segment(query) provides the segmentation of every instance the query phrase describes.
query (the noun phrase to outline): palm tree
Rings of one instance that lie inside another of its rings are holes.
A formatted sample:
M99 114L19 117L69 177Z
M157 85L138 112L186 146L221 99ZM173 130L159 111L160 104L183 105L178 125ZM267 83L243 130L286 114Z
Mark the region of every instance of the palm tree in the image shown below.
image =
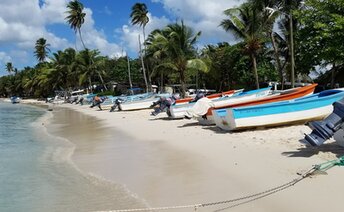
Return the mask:
M270 39L273 50L275 61L276 66L276 70L278 71L279 76L281 85L281 89L283 89L284 83L283 69L281 64L280 53L277 45L276 38L276 32L273 31L274 24L275 24L277 19L281 14L282 13L278 11L281 9L283 2L282 2L278 0L250 0L249 2L252 4L254 8L260 11L262 11L263 15L263 21L265 21L265 32ZM277 8L275 9L272 8Z
M83 12L84 7L82 3L77 0L72 0L74 1L70 1L67 5L67 9L69 9L65 12L69 15L64 19L66 19L71 28L74 29L75 33L79 33L80 39L85 50L86 48L84 42L82 38L81 31L82 24L84 23L84 18L85 20L86 13Z
M227 31L231 32L239 38L244 40L245 44L244 52L250 56L252 64L252 69L254 74L257 90L259 87L259 81L258 77L256 57L258 52L261 48L264 40L262 33L264 30L264 24L262 11L258 11L253 5L248 3L244 3L238 8L234 8L225 10L224 13L229 18L223 20L220 25Z
M165 60L158 66L155 68L164 67L174 71L178 73L181 86L181 90L183 98L185 96L186 86L186 75L187 71L194 69L204 71L204 72L208 71L208 68L204 62L200 59L195 59L196 52L193 46L196 42L198 38L201 34L201 32L194 34L191 28L185 26L183 22L180 24L177 23L168 25L167 27L162 30L158 30L154 32L153 37L148 47L149 51L153 50L156 52L152 54L156 56L161 55L165 55Z
M147 16L148 12L147 6L143 3L137 3L132 7L132 11L130 15L131 19L131 23L134 25L140 25L138 26L142 27L144 41L145 39L145 27L146 25L149 21L149 17ZM140 35L139 38L140 55L142 67L146 88L148 91L148 86L146 74L146 71L143 58L143 53L141 49L141 46ZM146 49L145 42L144 44L144 50Z
M105 84L102 77L105 73L104 72L102 68L101 70L102 57L99 56L100 52L97 50L92 50L86 49L82 51L77 55L77 61L78 65L77 68L79 72L80 76L79 83L82 84L88 79L88 83L91 90L92 92L92 79L96 78L97 75L105 88Z
M147 16L148 12L147 6L143 3L137 3L132 7L132 11L130 15L131 19L131 23L134 25L139 25L141 28L142 26L144 41L145 39L145 27L149 21L149 17Z
M51 59L51 65L52 63L51 72L51 77L54 78L53 86L54 88L56 87L63 90L66 90L70 88L76 87L77 85L76 83L78 79L76 68L77 65L75 61L76 59L76 53L74 49L70 48L68 48L68 49L54 53L52 58Z
M46 39L42 38L39 38L36 42L35 47L35 51L34 53L37 59L40 63L44 62L46 58L48 56L48 52L51 50L47 47L51 45L46 43Z
M10 75L13 71L14 73L14 68L12 62L7 62L6 65L6 70Z
M156 29L150 33L146 41L145 40L145 44L148 48L146 50L146 57L148 60L149 64L153 66L153 69L149 77L150 78L158 74L156 73L160 73L160 91L163 92L164 78L165 76L170 70L165 67L159 65L161 64L168 59L167 56L164 51L162 51L158 45L155 45L155 36L159 33L165 33L165 35L163 36L168 36L165 32L159 29Z

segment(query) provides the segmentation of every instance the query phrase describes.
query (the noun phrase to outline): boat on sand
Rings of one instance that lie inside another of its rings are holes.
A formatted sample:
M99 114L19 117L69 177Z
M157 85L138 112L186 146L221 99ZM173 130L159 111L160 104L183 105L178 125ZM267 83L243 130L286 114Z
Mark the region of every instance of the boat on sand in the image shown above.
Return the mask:
M313 94L314 90L317 85L318 84L313 84L302 87L294 88L286 90L280 91L275 91L270 95L263 97L262 97L247 101L243 101L238 103L230 103L221 107L214 107L210 108L204 116L198 118L199 122L203 124L204 124L205 121L207 124L215 124L214 115L213 117L214 110L221 109L240 107L246 106L257 105L275 102L294 99Z
M332 105L334 102L344 98L344 90L327 90L322 92L308 96L290 100L272 103L253 106L221 109L216 110L214 114L217 126L224 130L230 131L249 128L273 126L286 125L296 123L304 123L310 121L322 119L332 113L333 109Z

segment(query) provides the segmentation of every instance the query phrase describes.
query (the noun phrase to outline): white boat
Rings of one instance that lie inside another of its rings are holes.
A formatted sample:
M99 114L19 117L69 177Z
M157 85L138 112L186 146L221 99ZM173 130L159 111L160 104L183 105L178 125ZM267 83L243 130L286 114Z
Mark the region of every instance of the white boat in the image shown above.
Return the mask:
M102 109L105 110L110 110L113 105L114 105L116 100L119 99L120 99L124 102L127 102L140 101L154 96L155 94L151 92L147 93L145 93L132 95L128 95L114 96L107 96L107 99L102 103L101 104Z
M154 103L152 102L158 101L160 97L158 97L154 96L147 99L140 100L134 101L125 102L121 104L121 110L125 111L136 110L148 109Z
M290 100L310 95L312 95L317 84L312 84L302 87L296 88L280 91L273 91L272 94L267 96L258 98L248 101L226 105L225 107L216 107L209 109L206 115L206 118L211 119L213 119L216 125L221 125L222 119L220 115L220 113L216 114L215 115L215 111L220 109L235 108L247 106L259 105L264 104L283 101Z
M308 96L290 100L272 103L253 106L223 109L215 110L214 115L220 117L216 122L217 126L224 130L230 131L235 130L256 127L260 127L275 126L309 121L322 119L332 113L333 109L332 103L341 99L344 97L344 92L341 90L330 90Z
M16 96L12 96L10 99L12 104L20 103L21 99L21 98Z
M226 105L231 104L239 103L267 96L270 94L271 87L266 87L268 88L265 88L254 90L239 93L239 94L231 96L232 97L225 97L214 100L213 101L206 98L203 98L198 101L191 109L187 110L186 115L187 117L192 118L197 118L201 125L211 125L215 124L213 117L206 118L204 117L207 113L209 109L216 107L222 107Z
M182 118L186 115L186 111L192 108L195 104L195 103L188 102L192 100L192 98L184 98L186 99L177 100L175 105L172 105L170 108L170 112L171 118ZM244 90L242 89L240 90L232 90L221 93L214 94L207 96L208 99L212 99L213 100L225 97L230 97L234 95L236 95L242 92Z
M153 103L154 102L158 101L162 96L167 97L171 95L172 94L164 93L162 94L156 94L150 97L139 100L136 99L132 101L125 101L125 102L121 104L121 110L125 111L136 110L148 109Z

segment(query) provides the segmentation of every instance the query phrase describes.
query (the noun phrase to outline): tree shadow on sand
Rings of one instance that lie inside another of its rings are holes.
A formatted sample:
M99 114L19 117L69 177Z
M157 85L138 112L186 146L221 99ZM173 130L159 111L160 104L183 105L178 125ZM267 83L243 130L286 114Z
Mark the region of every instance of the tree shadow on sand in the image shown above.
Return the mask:
M168 117L158 117L154 118L150 118L149 121L155 121L159 120L168 121L180 120L181 119L177 119Z
M201 125L197 122L193 122L191 123L187 123L180 126L178 126L178 128L182 128L191 127L199 126Z
M202 127L202 130L210 130L216 133L217 134L231 134L231 132L225 131L214 125L203 125L198 122L194 122L190 123L187 123L180 126L178 126L178 128L195 127L197 126Z
M284 152L281 154L290 157L311 157L311 156L319 154L320 152L323 153L331 153L337 156L338 157L340 157L344 155L344 148L336 143L327 143L329 144L324 144L318 147L308 146L308 145L297 149L296 151L292 151ZM304 142L304 139L301 139L300 142Z

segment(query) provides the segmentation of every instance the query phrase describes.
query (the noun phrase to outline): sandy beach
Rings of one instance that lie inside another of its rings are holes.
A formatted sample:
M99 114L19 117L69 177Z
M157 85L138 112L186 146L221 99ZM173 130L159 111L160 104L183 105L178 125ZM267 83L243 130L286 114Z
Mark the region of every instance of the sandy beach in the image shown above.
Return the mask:
M344 155L344 149L333 142L329 142L318 148L305 147L299 140L303 138L303 134L310 132L309 128L302 125L229 133L221 131L214 126L201 126L194 120L168 120L164 113L157 117L150 117L150 110L119 112L100 111L84 106L64 104L59 106L53 106L53 118L48 126L48 132L68 139L76 145L75 151L71 159L84 172L102 179L123 185L137 198L146 203L147 207L154 207L188 205L228 200L257 193L283 184L299 177L298 174L310 169L313 165L322 163L340 156ZM342 179L344 172L344 167L334 167L328 171L328 175L318 175L308 178L285 190L255 201L232 208L227 208L236 203L199 208L196 211L301 211L310 212L330 210L335 211L342 211L341 199L344 186ZM189 208L170 211L195 211ZM107 208L106 210L126 209L122 205L121 208ZM135 207L127 204L128 209Z

